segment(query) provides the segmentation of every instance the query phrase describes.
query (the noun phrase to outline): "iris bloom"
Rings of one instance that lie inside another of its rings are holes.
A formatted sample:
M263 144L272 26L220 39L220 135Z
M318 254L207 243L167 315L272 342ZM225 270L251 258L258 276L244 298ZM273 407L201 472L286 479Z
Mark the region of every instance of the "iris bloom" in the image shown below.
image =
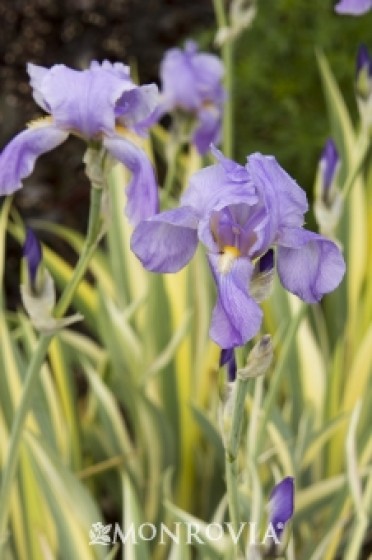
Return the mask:
M271 493L269 502L270 520L275 530L277 537L280 538L286 523L292 518L294 509L294 479L291 477L286 477L274 487Z
M262 311L250 291L251 282L262 273L260 264L263 260L263 274L267 274L266 266L274 266L273 254L269 251L275 246L276 265L281 282L285 288L307 302L318 302L324 294L335 289L344 275L345 267L343 258L337 246L331 241L319 235L303 229L304 215L308 208L305 192L296 183L279 165L274 157L252 154L244 167L226 158L214 149L218 163L203 169L192 176L189 187L183 195L179 207L159 214L139 224L132 237L132 249L148 270L156 272L176 272L186 265L192 257L200 240L206 246L208 259L217 287L217 302L213 312L210 331L211 338L222 348L230 348L244 344L258 332L262 318Z
M5 148L0 157L0 195L8 195L22 187L22 180L32 173L36 160L40 155L53 149L66 140L70 133L77 135L90 144L98 146L102 145L113 158L123 163L133 174L127 190L128 197L127 214L134 223L155 213L158 209L157 187L152 166L145 153L123 135L126 129L137 134L144 133L158 102L157 86L153 84L142 86L135 85L131 80L128 67L119 63L112 64L105 60L102 64L94 61L87 70L79 71L71 69L63 65L56 65L49 69L28 63L27 69L35 101L49 116L32 122L27 129L16 136Z
M368 10L372 9L372 0L341 0L335 7L335 11L340 14L359 15L366 13Z
M177 48L169 49L162 60L160 71L162 86L162 101L159 115L168 112L178 112L177 116L184 120L191 119L193 127L192 136L192 141L201 154L207 152L212 142L218 144L220 136L221 122L225 93L221 82L224 71L223 64L217 56L211 54L198 52L196 43L192 41L187 41L184 50Z

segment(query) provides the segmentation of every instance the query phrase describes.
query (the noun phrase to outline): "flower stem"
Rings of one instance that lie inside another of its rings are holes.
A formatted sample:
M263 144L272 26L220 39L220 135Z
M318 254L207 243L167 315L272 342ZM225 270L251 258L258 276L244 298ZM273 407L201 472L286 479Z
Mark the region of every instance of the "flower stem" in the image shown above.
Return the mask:
M50 333L40 335L38 343L26 373L21 401L17 407L12 427L7 455L5 459L0 494L0 558L2 558L7 539L6 531L9 513L11 490L17 467L19 454L23 431L36 385L38 380L38 376L54 334ZM91 201L87 235L83 249L70 281L66 287L54 311L54 316L58 318L62 317L69 306L72 300L79 283L86 271L99 239L101 230L100 209L102 194L102 190L92 187L91 192Z
M172 189L176 175L177 167L177 159L182 147L180 142L177 142L176 145L171 145L171 147L167 163L167 169L165 178L164 182L163 191L165 197L170 197L172 193Z
M233 40L226 40L221 47L222 58L224 63L225 73L225 86L227 93L227 98L225 102L223 118L223 151L225 156L229 158L233 158L234 148L233 142L234 128L233 126L234 122L233 90L233 69L234 47ZM226 27L228 24L223 0L213 0L214 9L218 27L220 29Z
M234 388L232 414L232 421L231 428L225 451L225 460L226 478L229 512L230 518L235 534L238 534L240 517L239 508L237 470L237 460L244 413L245 400L247 392L249 378L241 378L238 373ZM241 544L242 550L244 549L242 542Z

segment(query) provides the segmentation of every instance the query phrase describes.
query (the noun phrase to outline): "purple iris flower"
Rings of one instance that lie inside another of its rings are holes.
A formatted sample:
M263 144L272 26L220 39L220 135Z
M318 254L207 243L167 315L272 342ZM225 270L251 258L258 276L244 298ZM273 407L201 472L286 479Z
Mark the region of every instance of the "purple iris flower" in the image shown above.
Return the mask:
M280 538L286 523L292 518L294 509L294 479L291 477L286 477L274 487L271 493L269 502L270 520L278 538Z
M22 251L24 256L26 260L31 286L35 286L36 277L38 269L42 259L42 252L41 245L38 239L35 235L32 229L28 227L26 231L26 236L25 241L23 245Z
M131 80L128 67L122 64L105 61L101 64L93 61L88 69L81 71L74 70L63 65L56 65L49 69L28 63L27 69L35 101L49 116L31 123L27 129L16 136L5 148L0 157L0 195L8 195L21 188L23 179L32 173L36 160L40 155L53 149L66 140L70 133L80 136L87 142L96 144L101 143L108 153L121 162L132 172L132 178L127 189L128 198L127 215L134 224L158 211L157 187L152 166L145 153L129 140L125 135L125 129L140 135L145 132L158 102L158 93L156 84L138 86Z
M192 141L201 154L207 152L212 142L219 143L223 105L226 96L222 83L224 69L221 60L216 56L211 54L198 52L197 44L192 41L187 41L184 50L177 48L170 49L165 55L162 61L160 70L163 100L159 111L159 115L169 112L179 111L195 120L192 136Z
M322 152L320 160L321 178L321 189L322 195L325 201L328 199L328 195L339 167L340 163L339 153L335 144L333 140L330 137L326 142Z
M331 241L317 234L303 229L304 215L308 208L305 192L296 183L279 165L274 157L254 154L249 157L246 166L242 166L226 158L214 148L218 163L201 170L191 177L189 187L183 195L179 207L159 214L139 224L131 238L132 249L148 270L158 272L176 272L186 265L192 257L200 240L206 246L209 263L217 286L217 302L213 312L210 331L211 338L223 349L242 345L256 334L262 322L262 311L250 292L250 283L257 271L257 264L263 256L270 261L263 266L274 264L267 252L276 245L276 264L280 280L285 288L307 302L313 303L319 301L324 294L336 288L344 275L345 263L338 247Z
M372 9L372 0L341 0L335 7L335 11L340 14L359 15L366 13L368 10Z

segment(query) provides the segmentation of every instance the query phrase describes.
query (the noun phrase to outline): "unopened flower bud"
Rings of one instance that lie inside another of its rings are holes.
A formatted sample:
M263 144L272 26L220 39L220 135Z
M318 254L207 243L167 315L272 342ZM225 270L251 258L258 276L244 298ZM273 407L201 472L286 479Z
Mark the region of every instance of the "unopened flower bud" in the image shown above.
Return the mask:
M40 287L41 280L37 281L38 276L40 277L39 271L41 271L42 253L41 245L31 228L27 227L26 232L26 236L22 251L26 264L26 273L27 277L26 282L28 282L32 291L36 293Z
M315 216L321 233L326 236L332 238L334 237L334 232L338 224L341 217L343 206L343 200L337 183L340 166L340 160L338 151L334 142L330 137L327 141L323 149L319 162L314 209Z
M23 248L23 253L26 263L26 270L24 282L20 287L21 295L23 304L32 323L37 330L44 333L51 333L82 319L83 317L79 314L61 319L57 319L53 317L53 311L56 300L54 281L49 273L44 267L42 263L42 252L40 243L32 230L27 228L26 236Z
M372 59L366 46L364 45L360 45L357 55L356 66L356 71L355 88L358 107L361 118L363 124L368 128L372 125Z

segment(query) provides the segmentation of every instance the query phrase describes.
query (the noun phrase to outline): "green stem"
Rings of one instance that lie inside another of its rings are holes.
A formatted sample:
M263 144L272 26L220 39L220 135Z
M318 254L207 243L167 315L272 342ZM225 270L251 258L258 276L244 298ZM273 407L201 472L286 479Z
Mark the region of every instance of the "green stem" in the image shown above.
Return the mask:
M233 90L233 70L234 48L234 44L232 40L226 40L221 47L222 58L224 63L225 73L224 77L226 92L227 90L227 98L225 102L223 120L223 151L225 156L229 158L233 157L234 148L233 139L234 129L233 125L234 121ZM223 0L213 0L214 10L219 30L220 29L227 26L228 24Z
M177 166L177 159L181 149L181 145L178 141L177 144L171 146L171 148L167 163L167 169L163 189L164 196L167 198L171 195L174 182L176 176Z
M234 388L233 400L232 419L231 429L226 447L225 457L226 479L229 513L230 518L234 532L237 534L239 530L239 523L240 519L238 493L237 464L238 452L244 414L245 399L247 392L249 378L241 378L238 373ZM236 547L235 553L237 557L238 547ZM241 544L242 550L244 549L242 542Z
M11 432L8 450L3 471L0 495L0 558L2 558L7 538L6 531L9 512L12 485L16 472L23 431L36 385L39 378L38 375L47 354L49 346L55 334L42 334L27 370L21 400L17 408ZM62 317L72 301L76 288L86 271L97 244L101 227L100 214L100 209L102 194L102 190L92 187L91 192L91 201L87 236L84 245L83 249L70 281L55 308L54 315L57 319Z

